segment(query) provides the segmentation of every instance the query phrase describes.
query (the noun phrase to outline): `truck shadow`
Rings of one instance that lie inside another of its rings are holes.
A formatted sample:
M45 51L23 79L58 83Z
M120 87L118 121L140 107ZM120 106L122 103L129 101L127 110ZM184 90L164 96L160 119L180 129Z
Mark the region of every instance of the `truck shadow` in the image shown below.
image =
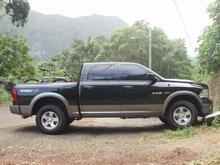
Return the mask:
M161 125L147 126L137 126L139 127L131 126L122 126L124 127L118 126L98 126L77 126L71 125L67 127L65 132L63 133L66 134L97 134L133 134L143 132L160 132L167 128L165 125L159 124Z
M161 124L157 124L159 125L141 126L117 126L88 126L76 126L72 125L68 126L65 130L61 135L74 134L81 135L79 134L90 135L95 135L114 134L134 134L144 132L150 132L154 133L163 131L164 129L168 129L165 125ZM26 126L18 128L15 130L13 130L19 133L27 133L38 134L41 132L35 127L37 126L34 125L30 126Z

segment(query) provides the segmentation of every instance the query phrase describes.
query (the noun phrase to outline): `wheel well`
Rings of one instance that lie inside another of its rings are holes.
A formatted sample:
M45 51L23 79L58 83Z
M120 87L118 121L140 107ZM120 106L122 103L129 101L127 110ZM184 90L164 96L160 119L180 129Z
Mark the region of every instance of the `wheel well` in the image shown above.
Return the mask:
M166 108L165 113L166 113L170 106L176 102L179 101L188 101L192 103L196 108L198 112L198 114L201 114L201 104L198 100L198 98L197 100L194 96L186 95L179 95L181 96L177 96L172 99L168 104Z
M42 107L45 105L52 104L52 105L56 105L61 108L65 113L67 117L68 115L66 107L62 101L57 98L51 97L45 97L43 98L42 98L38 100L34 103L34 105L32 109L32 115L36 115L37 111Z

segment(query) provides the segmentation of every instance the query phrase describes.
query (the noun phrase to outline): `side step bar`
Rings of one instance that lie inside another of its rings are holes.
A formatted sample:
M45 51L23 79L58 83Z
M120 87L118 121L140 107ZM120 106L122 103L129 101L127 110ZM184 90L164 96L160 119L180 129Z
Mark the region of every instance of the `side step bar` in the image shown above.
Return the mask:
M208 119L213 118L217 116L220 116L220 111L217 111L213 112L213 113L206 116L205 119Z

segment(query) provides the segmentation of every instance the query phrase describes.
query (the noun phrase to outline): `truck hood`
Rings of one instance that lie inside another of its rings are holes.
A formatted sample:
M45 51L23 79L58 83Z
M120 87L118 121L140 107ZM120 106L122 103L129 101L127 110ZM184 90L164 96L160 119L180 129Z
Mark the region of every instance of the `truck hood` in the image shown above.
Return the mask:
M189 83L195 83L195 82L191 80L179 79L165 79L165 81L170 82L176 82Z
M180 83L186 83L199 87L204 88L208 88L208 85L203 83L199 83L191 80L179 79L164 79L165 82Z

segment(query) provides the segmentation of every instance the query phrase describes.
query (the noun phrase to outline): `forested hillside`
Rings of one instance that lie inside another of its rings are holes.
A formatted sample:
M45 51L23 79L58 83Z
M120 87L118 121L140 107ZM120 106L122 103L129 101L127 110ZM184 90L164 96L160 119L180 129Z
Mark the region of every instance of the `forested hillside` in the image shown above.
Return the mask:
M69 72L76 79L77 79L80 69L83 63L87 62L100 61L123 61L136 62L148 66L149 46L148 42L149 38L149 29L151 28L152 34L152 69L158 73L165 77L176 78L180 78L191 79L192 66L191 61L187 55L187 52L184 41L180 39L171 40L161 28L155 27L149 27L149 25L143 21L137 21L136 23L129 27L114 31L109 37L90 37L85 40L74 40L71 46L54 56L49 66L47 67L55 66L49 69L54 70L65 70Z
M3 34L8 33L12 34L16 34L24 36L27 40L30 46L31 50L31 54L41 59L48 59L55 53L60 51L70 45L71 42L75 39L85 39L91 36L102 36L102 35L106 36L111 34L114 30L122 28L128 26L124 21L117 17L104 16L98 15L94 15L82 17L74 18L70 18L58 15L46 15L33 11L29 12L28 20L24 27L17 27L12 25L9 19L9 17L5 16L2 18L0 18L0 33Z

